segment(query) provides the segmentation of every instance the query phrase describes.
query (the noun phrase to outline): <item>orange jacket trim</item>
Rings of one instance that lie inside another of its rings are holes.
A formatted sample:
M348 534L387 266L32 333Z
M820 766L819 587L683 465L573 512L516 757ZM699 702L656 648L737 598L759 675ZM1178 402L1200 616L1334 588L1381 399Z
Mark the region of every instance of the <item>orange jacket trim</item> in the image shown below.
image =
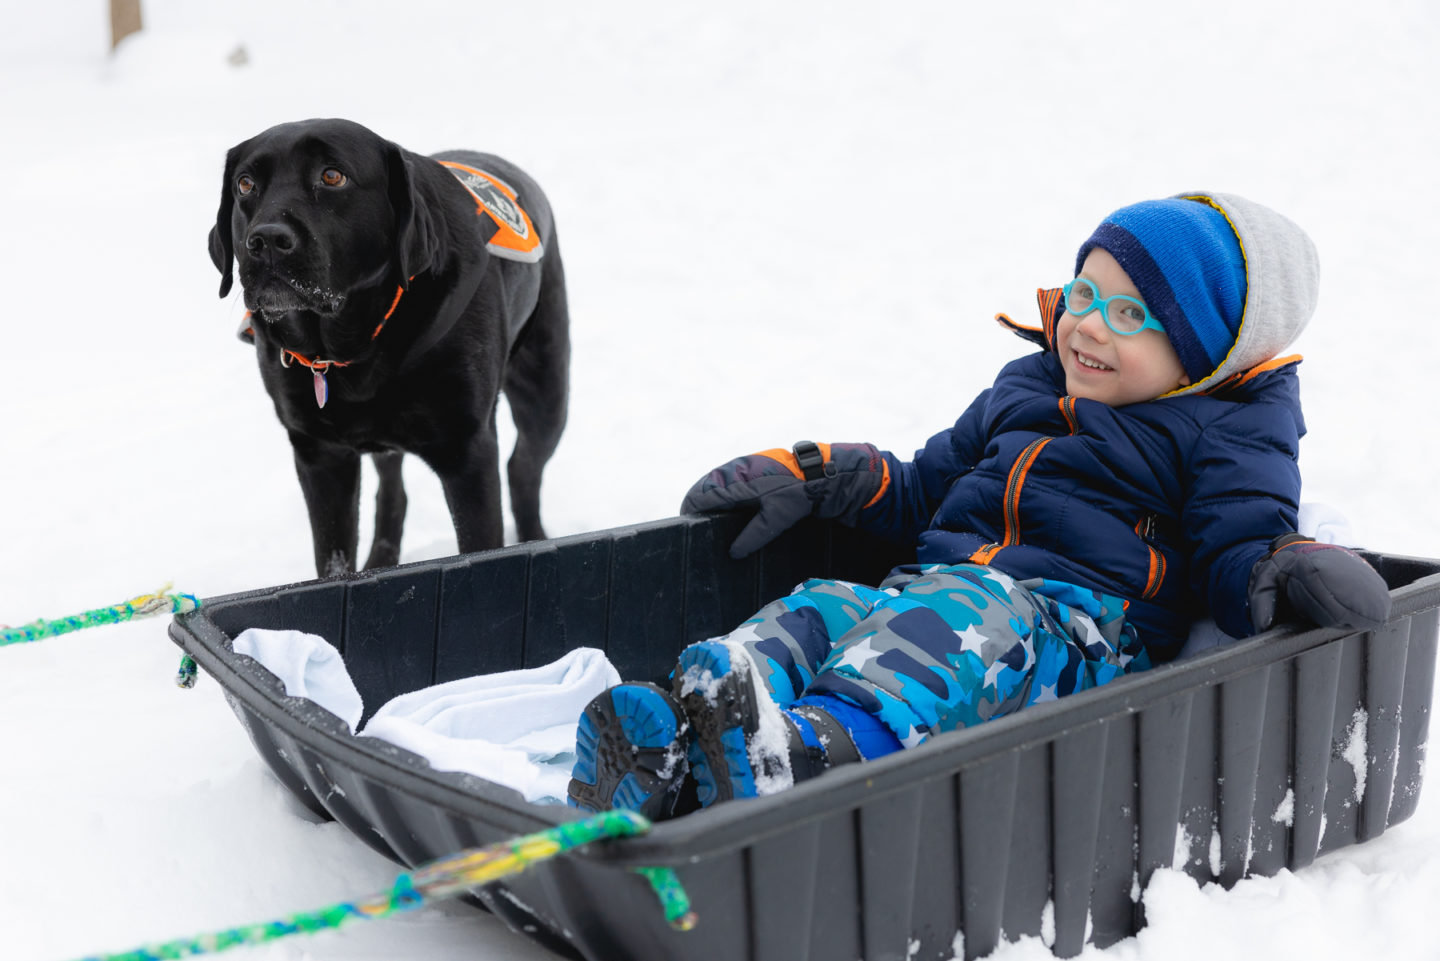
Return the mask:
M1063 296L1063 288L1038 288L1036 292L1037 301L1047 342L1052 345L1055 343L1056 333L1057 309Z
M1204 394L1210 394L1241 386L1263 373L1299 363L1304 359L1302 355L1297 354L1280 357L1276 357L1234 374L1230 377L1201 391Z

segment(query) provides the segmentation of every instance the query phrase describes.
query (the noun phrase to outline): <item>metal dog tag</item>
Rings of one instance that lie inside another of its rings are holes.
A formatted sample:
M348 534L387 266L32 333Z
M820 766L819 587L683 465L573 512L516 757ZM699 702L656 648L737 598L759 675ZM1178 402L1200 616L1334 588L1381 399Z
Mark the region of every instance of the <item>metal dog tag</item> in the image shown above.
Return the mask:
M328 385L325 376L319 369L312 370L314 382L314 392L318 408L323 408L327 402L328 396Z

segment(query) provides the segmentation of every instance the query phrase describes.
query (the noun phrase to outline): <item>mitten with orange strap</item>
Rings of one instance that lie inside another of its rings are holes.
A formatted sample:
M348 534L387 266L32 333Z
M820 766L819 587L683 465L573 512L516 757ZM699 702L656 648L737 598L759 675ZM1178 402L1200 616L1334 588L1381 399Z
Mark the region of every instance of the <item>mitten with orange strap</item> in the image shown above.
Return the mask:
M692 486L681 507L681 513L701 513L751 508L759 511L731 545L731 557L742 558L766 544L806 516L832 518L854 525L862 509L878 501L889 485L888 465L878 450L870 444L820 444L801 440L789 451L777 448L737 458L709 472Z
M1322 627L1340 627L1366 629L1377 627L1388 618L1391 601L1387 584L1359 554L1338 545L1318 543L1297 533L1283 535L1272 542L1271 551L1254 564L1249 581L1249 597L1252 623L1257 631L1265 630L1281 620L1297 617Z

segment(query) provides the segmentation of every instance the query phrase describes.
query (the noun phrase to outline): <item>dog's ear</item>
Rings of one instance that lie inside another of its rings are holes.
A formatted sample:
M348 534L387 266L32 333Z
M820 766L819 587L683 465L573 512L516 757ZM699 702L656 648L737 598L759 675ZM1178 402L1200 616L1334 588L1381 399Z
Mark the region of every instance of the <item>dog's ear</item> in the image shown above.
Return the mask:
M212 260L222 275L219 297L223 298L228 295L233 284L232 266L234 257L231 229L233 202L232 183L239 147L228 150L222 184L222 194L215 225L209 233L209 249Z
M417 201L417 192L413 173L401 148L393 143L386 143L386 156L389 200L395 221L394 268L399 272L401 288L408 290L411 278L428 268L440 253L440 242L427 206Z

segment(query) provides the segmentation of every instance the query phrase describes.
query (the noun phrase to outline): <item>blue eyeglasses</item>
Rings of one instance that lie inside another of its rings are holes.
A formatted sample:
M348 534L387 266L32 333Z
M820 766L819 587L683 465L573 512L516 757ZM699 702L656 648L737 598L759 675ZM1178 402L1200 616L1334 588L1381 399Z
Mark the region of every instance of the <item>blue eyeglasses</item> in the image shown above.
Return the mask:
M1062 288L1066 309L1074 316L1081 317L1098 308L1106 325L1114 333L1123 336L1131 336L1148 329L1164 332L1163 326L1149 313L1148 309L1140 300L1124 295L1116 295L1106 298L1100 297L1098 290L1092 282L1081 278L1076 278Z

